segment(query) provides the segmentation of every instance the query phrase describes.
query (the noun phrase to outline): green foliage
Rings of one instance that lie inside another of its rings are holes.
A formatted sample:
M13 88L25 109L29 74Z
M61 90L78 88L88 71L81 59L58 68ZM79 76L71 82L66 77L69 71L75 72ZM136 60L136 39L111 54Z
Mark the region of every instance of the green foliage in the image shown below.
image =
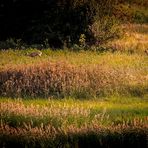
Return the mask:
M116 18L108 16L106 16L100 19L96 18L96 20L92 26L91 25L91 29L93 33L96 40L96 45L98 45L98 46L103 44L114 39L115 39L119 38L122 34L122 29L121 31L119 23L116 19Z
M81 34L79 40L80 47L83 48L86 46L86 38L85 34Z
M23 41L21 39L17 39L11 38L9 39L8 39L5 41L0 41L0 49L7 49L11 48L16 49L25 49L26 46L24 42L23 44Z
M147 23L148 21L148 11L147 6L148 8L148 4L145 0L141 1L143 0L136 1L138 0L133 0L131 1L127 0L122 2L114 6L113 14L116 18L116 19L120 20L124 23L130 22L135 23Z

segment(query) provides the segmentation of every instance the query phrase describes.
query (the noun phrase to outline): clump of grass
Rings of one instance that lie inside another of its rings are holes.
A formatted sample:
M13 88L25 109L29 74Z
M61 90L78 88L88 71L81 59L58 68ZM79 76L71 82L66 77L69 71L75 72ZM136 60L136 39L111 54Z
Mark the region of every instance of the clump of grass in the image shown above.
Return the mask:
M68 96L76 98L93 98L102 96L117 95L119 94L124 95L132 95L145 96L147 93L147 72L142 70L137 69L114 67L114 68L104 64L103 66L102 64L91 66L76 66L60 61L58 62L48 62L41 64L35 65L33 64L21 67L17 66L18 67L12 67L8 69L3 69L0 73L0 95L4 96L15 97L28 97L26 96L37 97L39 96L47 98L50 97L54 97L63 98Z

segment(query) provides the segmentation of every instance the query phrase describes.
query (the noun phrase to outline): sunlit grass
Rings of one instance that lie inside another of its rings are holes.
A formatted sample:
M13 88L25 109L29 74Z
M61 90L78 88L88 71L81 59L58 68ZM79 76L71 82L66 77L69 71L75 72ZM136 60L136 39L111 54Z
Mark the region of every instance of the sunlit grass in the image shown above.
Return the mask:
M117 51L123 52L132 53L130 54L136 53L140 55L143 54L148 55L148 25L146 24L124 24L126 25L122 25L122 27L124 31L124 36L123 34L122 38L117 39L108 43L108 46L112 48Z
M68 126L73 125L77 127L84 126L85 124L90 125L95 123L101 125L109 126L112 124L120 124L124 122L131 122L135 118L139 118L143 119L148 116L148 104L147 100L142 100L142 98L123 98L113 97L111 98L104 98L97 100L91 100L82 101L73 99L53 100L44 100L40 99L36 100L17 100L5 99L1 98L0 103L1 108L0 111L0 115L1 120L11 125L16 126L23 126L23 122L27 124L32 123L34 127L42 123L46 125L50 124L56 128L61 127L59 128Z
M0 60L1 58L0 65L0 69L4 68L5 67L11 67L23 64L27 64L29 65L34 63L34 64L50 62L58 62L58 60L60 65L60 61L65 61L70 64L79 65L88 65L101 64L105 64L111 66L132 66L137 66L137 65L141 67L142 66L147 65L148 61L147 56L141 55L136 54L132 55L124 53L114 53L114 54L109 52L105 53L102 53L87 51L74 52L70 51L53 51L49 49L45 50L42 50L43 54L42 57L38 57L32 58L25 55L26 51L27 52L37 51L32 49L33 50L28 50L24 51L20 50L13 51L15 50L1 51L0 52Z

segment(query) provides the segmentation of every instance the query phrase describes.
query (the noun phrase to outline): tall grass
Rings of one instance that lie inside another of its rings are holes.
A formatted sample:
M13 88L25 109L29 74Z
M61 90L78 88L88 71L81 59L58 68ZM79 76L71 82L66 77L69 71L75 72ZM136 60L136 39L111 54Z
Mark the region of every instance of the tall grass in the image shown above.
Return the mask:
M132 95L143 96L147 95L147 71L145 70L134 69L126 67L125 68L121 67L116 67L112 68L107 65L103 64L87 66L76 66L60 61L58 62L47 62L42 64L22 66L12 67L8 69L3 69L0 73L0 95L4 96L15 97L28 97L26 96L36 97L40 96L48 98L49 97L54 97L63 98L68 96L76 98L93 98L102 96L117 95Z
M142 100L134 98L109 98L109 100L103 101L93 100L84 101L74 100L49 100L47 101L39 100L39 102L34 100L30 101L30 100L23 101L19 100L20 101L4 100L2 99L0 103L0 119L11 126L16 127L22 127L26 124L31 124L33 128L35 126L39 126L42 122L45 125L49 124L55 127L55 128L60 127L66 127L71 125L75 125L76 127L80 127L86 125L90 125L94 123L101 125L109 126L112 124L117 125L126 122L127 125L131 125L131 123L134 118L138 118L142 120L142 123L144 118L148 116L148 105L146 100Z
M142 54L146 54L147 56L148 52L148 25L144 24L124 24L126 25L122 25L122 27L124 31L125 32L123 37L121 38L108 43L109 48L113 49L115 51L125 52L133 54L134 53Z
M26 126L26 128L10 128L9 126L5 125L0 128L1 133L0 136L0 146L3 147L9 147L13 146L18 147L34 147L32 148L39 147L44 147L42 148L51 147L51 148L58 147L69 147L80 148L87 147L89 148L93 146L95 148L99 147L103 147L104 148L117 146L122 148L123 147L128 146L140 148L147 148L147 134L148 132L147 127L140 126L136 126L129 127L125 125L121 126L106 128L102 128L99 126L93 125L89 130L87 127L81 128L79 131L78 129L74 127L69 127L71 128L67 131L60 129L56 130L56 129L49 125L46 127L42 127L30 128L30 126ZM138 121L137 124L138 125Z
M139 148L147 148L148 125L148 121L147 114L148 116L147 103L145 101L133 98L128 99L120 98L130 102L124 102L125 104L116 103L111 101L107 102L103 101L91 101L61 100L54 100L44 101L38 100L39 102L35 101L9 100L1 100L0 105L0 146L3 147L17 146L22 147L64 147L91 147L93 144L93 147L114 147L115 145L119 147L131 146L135 146ZM102 109L105 107L107 109Z

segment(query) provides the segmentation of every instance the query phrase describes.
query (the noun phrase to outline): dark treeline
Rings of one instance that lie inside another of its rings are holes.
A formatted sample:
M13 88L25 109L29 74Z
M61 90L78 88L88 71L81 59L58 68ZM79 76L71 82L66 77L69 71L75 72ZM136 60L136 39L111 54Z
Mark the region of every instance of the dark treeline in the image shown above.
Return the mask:
M74 44L78 44L81 34L85 34L85 42L89 45L93 44L104 41L116 36L120 32L116 28L112 28L116 22L114 20L122 19L128 21L135 18L137 23L140 20L147 22L148 18L143 12L130 10L131 9L130 5L135 5L139 6L139 11L141 6L146 8L147 4L147 0L0 0L0 42L2 42L11 39L20 39L28 45L33 44L42 44L47 45L52 47L61 48L66 44L66 46L70 46ZM126 12L124 6L120 5L120 4L126 3ZM95 22L101 23L95 27ZM4 46L10 42L6 42ZM99 32L95 31L99 29Z
M85 34L87 43L92 44L95 42L95 38L90 28L95 20L96 13L100 18L106 15L111 14L112 4L114 3L109 0L51 0L1 0L0 3L0 40L3 41L10 38L21 39L28 44L41 44L45 42L54 47L62 47L64 43L71 44L78 43L81 34Z

